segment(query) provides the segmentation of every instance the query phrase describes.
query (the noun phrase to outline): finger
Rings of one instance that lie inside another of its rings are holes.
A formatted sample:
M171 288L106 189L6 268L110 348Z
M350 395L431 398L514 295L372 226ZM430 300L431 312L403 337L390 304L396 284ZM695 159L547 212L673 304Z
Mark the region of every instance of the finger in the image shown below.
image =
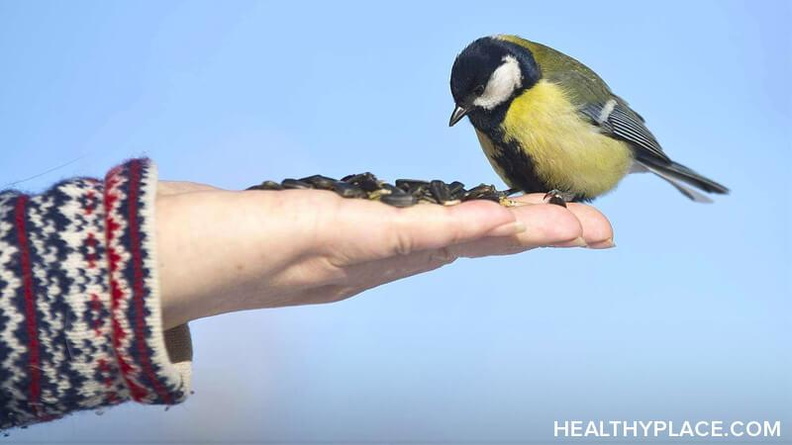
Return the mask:
M574 214L580 222L582 229L582 237L588 247L595 248L604 248L613 247L613 229L608 219L598 210L590 205L578 203L567 203L567 210ZM518 203L530 205L534 204L564 208L557 205L547 203L544 198L545 194L535 193L511 198Z
M455 206L421 205L401 209L390 207L381 203L356 200L350 200L339 206L338 210L333 216L335 230L331 232L330 245L342 246L348 261L354 263L396 256L402 256L421 251L437 249L493 235L507 236L523 230L519 225L515 225L516 217L514 213L496 203L485 201L472 201Z
M496 238L490 237L461 244L450 248L453 255L469 257L476 257L492 255L504 255L516 253L542 246L554 246L561 247L584 246L583 235L583 229L575 214L562 207L554 205L540 205L531 204L519 207L514 207L510 209L518 220L522 222L527 229L523 232L513 236Z
M568 207L569 211L573 213L580 222L582 229L582 236L589 248L607 248L614 247L613 239L614 235L612 226L607 217L594 207L588 205L575 203L570 203Z
M510 197L511 200L523 204L546 204L547 202L545 199L545 194L541 193L532 193L530 194L526 194Z
M577 215L580 214L591 227L599 225L610 227L603 215L591 207L582 205L574 211L555 205L529 205L507 209L525 226L525 231L511 236L479 236L466 240L461 239L453 240L446 239L450 243L423 250L414 250L408 254L396 255L374 261L358 264L345 270L344 284L355 283L354 287L338 287L338 295L342 298L355 294L367 288L415 274L429 271L450 263L460 257L475 257L513 254L543 246L584 246L584 227ZM490 211L488 203L483 202L485 210ZM437 206L424 206L429 209ZM496 205L495 209L502 207Z

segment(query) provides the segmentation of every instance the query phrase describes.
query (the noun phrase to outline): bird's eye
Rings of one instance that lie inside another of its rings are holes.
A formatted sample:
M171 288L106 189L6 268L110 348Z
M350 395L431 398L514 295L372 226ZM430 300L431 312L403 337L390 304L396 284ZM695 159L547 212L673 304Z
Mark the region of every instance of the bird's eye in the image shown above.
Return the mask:
M483 85L479 85L475 87L473 91L475 95L479 96L483 94L485 90L485 86Z

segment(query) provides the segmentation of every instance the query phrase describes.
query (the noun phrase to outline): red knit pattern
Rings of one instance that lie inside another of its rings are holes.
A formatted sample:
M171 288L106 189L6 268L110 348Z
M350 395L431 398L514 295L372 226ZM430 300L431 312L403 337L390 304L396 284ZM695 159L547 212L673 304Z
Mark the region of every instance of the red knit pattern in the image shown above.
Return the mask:
M135 306L135 313L134 328L139 356L144 373L149 380L160 398L167 404L173 404L170 395L162 385L155 373L146 346L146 323L144 314L146 291L144 279L143 266L140 237L140 231L137 208L140 190L140 172L141 166L139 161L130 163L129 194L128 199L129 203L127 219L130 233L133 271L133 295L132 302Z
M21 196L17 199L15 213L21 260L21 268L24 292L29 354L30 382L29 387L30 399L29 403L33 408L36 416L40 417L41 376L40 357L40 347L38 338L37 317L35 305L35 296L33 290L33 281L29 248L25 223L25 213L28 196Z
M118 200L118 196L112 193L119 181L116 175L119 169L115 167L107 177L104 195L105 217L105 235L107 246L108 268L110 272L111 314L111 333L113 347L121 375L130 391L132 398L138 401L145 394L145 390L137 385L130 377L132 366L125 360L120 352L121 348L121 341L126 338L126 333L116 318L119 306L124 296L119 283L114 277L119 268L121 258L113 246L116 232L121 226L113 217L114 206Z

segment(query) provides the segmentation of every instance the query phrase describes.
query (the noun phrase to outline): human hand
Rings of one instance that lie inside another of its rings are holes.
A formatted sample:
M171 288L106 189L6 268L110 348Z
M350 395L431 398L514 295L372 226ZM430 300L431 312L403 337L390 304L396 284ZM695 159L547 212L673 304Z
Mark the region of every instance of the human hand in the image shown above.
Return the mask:
M344 199L332 192L316 190L254 191L225 191L207 185L183 182L160 182L156 203L157 250L163 309L163 325L167 329L197 318L241 310L339 301L381 284L441 267L459 258L512 254L542 246L604 248L612 246L613 231L606 217L591 206L571 202L567 208L543 203L541 193L515 198L522 205L507 208L488 201L471 201L456 206L422 205L399 209L381 203L358 199Z

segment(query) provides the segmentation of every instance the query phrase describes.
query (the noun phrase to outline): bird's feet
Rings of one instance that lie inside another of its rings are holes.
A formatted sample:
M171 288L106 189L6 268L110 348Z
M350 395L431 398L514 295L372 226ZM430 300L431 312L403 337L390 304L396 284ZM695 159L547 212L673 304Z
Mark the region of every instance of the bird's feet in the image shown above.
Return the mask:
M558 205L567 208L567 202L570 202L574 200L575 196L574 194L567 192L563 192L559 190L555 189L546 193L543 200L547 203Z

